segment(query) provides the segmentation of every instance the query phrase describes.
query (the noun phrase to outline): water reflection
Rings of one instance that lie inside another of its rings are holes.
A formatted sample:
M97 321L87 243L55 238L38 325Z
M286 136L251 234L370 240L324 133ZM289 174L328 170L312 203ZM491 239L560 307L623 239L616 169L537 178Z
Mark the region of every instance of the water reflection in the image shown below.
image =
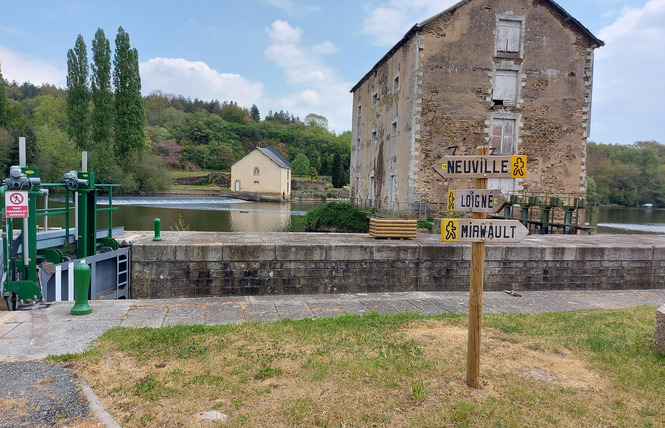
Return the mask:
M162 220L162 230L176 230L180 228L201 231L267 232L302 231L302 218L307 212L320 204L315 202L309 203L275 203L249 202L232 198L216 197L118 197L113 199L113 205L119 207L113 214L113 224L124 225L126 230L152 230L154 217ZM108 223L108 213L100 213L99 220L103 226ZM99 204L108 202L100 197Z
M118 209L113 212L113 224L117 226L124 225L126 230L152 230L154 218L161 218L163 231L176 230L180 227L195 231L256 232L304 231L303 217L309 211L322 204L322 202L304 202L280 203L252 202L222 197L152 197L139 196L135 197L113 197L113 203ZM665 209L643 208L599 208L598 233L653 234L665 234ZM98 228L108 227L108 212L99 212L98 217ZM49 219L49 226L64 226L64 220L61 215L59 219ZM62 206L65 202L57 197L51 200L51 207ZM97 200L100 205L107 204L107 198L101 195Z
M665 210L661 209L647 208L635 208L609 207L599 209L598 226L598 233L649 234L665 234Z

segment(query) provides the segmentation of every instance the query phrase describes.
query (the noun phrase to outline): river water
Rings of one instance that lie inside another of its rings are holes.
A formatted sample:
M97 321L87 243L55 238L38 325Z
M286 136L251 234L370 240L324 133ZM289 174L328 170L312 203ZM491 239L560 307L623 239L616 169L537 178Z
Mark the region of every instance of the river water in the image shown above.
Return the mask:
M635 208L610 207L599 209L598 228L598 233L648 234L665 234L665 209L647 208Z
M259 232L304 231L303 217L309 211L322 204L322 202L300 202L282 203L252 202L222 197L146 196L128 197L113 197L113 205L118 208L113 213L113 226L124 226L126 230L152 230L154 218L161 218L163 231L184 229L194 231ZM645 208L613 208L599 208L598 233L642 234L665 234L665 209ZM103 228L108 226L108 213L102 211L98 216L98 227ZM63 221L55 219L49 225L56 226L64 226ZM101 195L98 199L99 204L106 204L107 198ZM62 205L62 200L54 199L52 206Z

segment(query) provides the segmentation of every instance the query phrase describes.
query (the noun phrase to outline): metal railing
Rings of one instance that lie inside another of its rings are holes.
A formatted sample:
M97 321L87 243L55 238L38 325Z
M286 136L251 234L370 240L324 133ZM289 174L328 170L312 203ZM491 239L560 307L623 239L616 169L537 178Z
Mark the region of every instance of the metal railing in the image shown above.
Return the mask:
M376 199L357 197L352 197L350 202L360 209L373 217L386 218L421 219L427 219L430 208L429 203L417 201L418 202L393 201L386 199Z

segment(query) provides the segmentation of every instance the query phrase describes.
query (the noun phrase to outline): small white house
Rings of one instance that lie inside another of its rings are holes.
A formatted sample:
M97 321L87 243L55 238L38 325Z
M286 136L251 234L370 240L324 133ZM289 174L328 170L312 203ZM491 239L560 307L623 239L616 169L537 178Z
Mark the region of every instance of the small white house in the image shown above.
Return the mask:
M281 195L281 199L289 199L291 194L291 163L272 146L264 148L257 148L231 166L231 190L237 192L256 192L264 194L268 194Z

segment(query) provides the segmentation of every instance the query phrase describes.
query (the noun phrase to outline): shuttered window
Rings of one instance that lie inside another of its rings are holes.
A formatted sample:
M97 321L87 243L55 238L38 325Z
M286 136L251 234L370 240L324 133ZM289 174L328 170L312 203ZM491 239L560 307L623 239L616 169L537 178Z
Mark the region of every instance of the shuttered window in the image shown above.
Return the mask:
M517 56L520 54L521 44L522 22L513 20L499 19L497 23L496 36L496 48L497 56Z
M514 70L496 70L494 74L494 86L492 99L495 104L515 106L517 102L518 92L518 72Z

